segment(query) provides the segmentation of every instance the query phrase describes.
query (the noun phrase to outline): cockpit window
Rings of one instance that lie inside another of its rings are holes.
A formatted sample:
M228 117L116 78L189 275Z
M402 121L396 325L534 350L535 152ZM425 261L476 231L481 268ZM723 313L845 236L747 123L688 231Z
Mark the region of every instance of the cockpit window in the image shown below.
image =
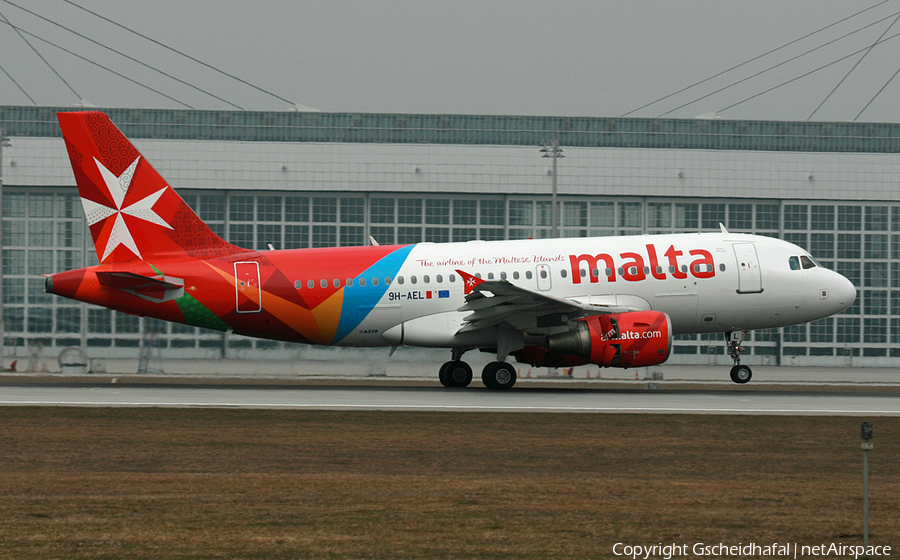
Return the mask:
M793 256L789 258L789 262L791 270L797 270L814 268L820 265L815 260L810 257L805 255L798 256Z

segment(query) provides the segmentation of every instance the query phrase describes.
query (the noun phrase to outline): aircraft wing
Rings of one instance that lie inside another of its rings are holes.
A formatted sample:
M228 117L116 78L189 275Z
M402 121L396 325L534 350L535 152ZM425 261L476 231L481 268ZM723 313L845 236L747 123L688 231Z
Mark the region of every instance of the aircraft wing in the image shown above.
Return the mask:
M532 332L562 327L570 320L588 316L633 311L637 309L625 306L595 305L557 297L518 286L506 280L484 280L457 269L465 284L466 303L457 310L472 312L463 319L466 323L458 332L460 333L495 327L505 323L519 330Z

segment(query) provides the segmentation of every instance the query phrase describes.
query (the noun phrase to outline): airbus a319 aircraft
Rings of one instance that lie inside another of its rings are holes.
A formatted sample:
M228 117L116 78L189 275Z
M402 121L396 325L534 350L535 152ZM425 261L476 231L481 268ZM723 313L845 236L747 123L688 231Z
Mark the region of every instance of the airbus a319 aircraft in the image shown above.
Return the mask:
M603 367L644 367L664 363L671 353L673 334L722 332L734 363L730 377L739 384L751 380L751 369L740 363L741 343L748 330L787 326L826 317L848 308L857 295L849 280L819 265L805 249L775 238L725 232L684 234L349 247L259 251L238 247L221 239L202 221L102 112L68 112L57 114L100 265L47 276L46 292L136 315L261 338L310 344L363 347L407 345L450 349L451 358L437 372L444 387L466 387L473 379L472 369L461 357L474 348L497 355L481 374L488 388L509 389L518 377L508 358L543 368L593 364Z

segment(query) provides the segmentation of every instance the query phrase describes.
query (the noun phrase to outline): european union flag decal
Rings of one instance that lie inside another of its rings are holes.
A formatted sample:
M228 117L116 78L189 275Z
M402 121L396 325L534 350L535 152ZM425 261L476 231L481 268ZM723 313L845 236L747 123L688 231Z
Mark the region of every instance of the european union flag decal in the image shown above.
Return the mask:
M441 298L449 298L450 296L450 291L448 290L442 290L438 291L438 297Z

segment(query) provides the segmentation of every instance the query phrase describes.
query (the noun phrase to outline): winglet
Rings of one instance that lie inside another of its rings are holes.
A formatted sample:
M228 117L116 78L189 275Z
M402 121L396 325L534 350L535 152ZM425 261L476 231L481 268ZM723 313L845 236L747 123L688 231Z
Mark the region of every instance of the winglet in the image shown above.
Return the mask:
M469 295L476 287L485 282L484 280L461 270L457 269L456 272L460 274L464 282L464 294Z

